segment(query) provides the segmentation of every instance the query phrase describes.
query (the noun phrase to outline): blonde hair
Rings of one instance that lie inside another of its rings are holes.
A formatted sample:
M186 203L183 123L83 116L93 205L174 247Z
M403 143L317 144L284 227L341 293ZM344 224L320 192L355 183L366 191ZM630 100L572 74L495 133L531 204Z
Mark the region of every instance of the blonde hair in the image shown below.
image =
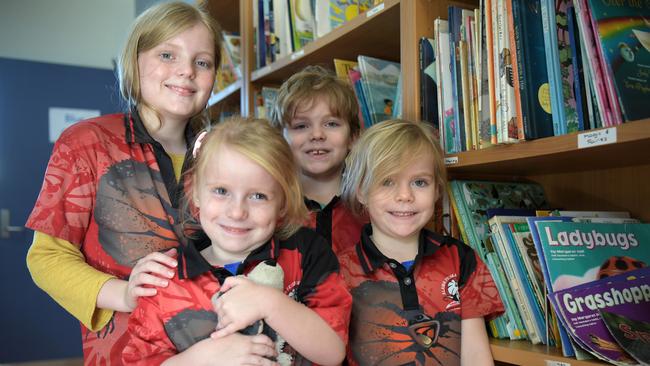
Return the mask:
M342 182L342 198L353 213L360 216L366 211L364 206L357 197L367 198L370 191L375 188L392 175L397 173L404 167L426 156L431 157L437 189L444 189L447 180L442 151L434 134L434 130L427 122L416 122L396 119L386 121L376 124L365 130L350 152L346 161L346 168Z
M276 233L281 239L285 239L296 232L305 221L307 216L307 210L304 204L302 191L297 172L297 166L294 160L290 147L280 132L271 126L267 120L237 117L232 117L218 124L209 131L203 139L194 161L193 167L187 172L190 182L186 197L193 197L200 184L210 161L210 156L221 147L227 147L245 156L262 167L276 180L282 190L285 215L276 229Z
M328 104L331 113L335 116L344 120L349 124L351 137L357 136L360 129L358 114L359 108L354 92L348 83L340 79L330 71L320 66L308 66L301 71L293 75L281 85L275 105L271 112L270 117L272 124L279 129L287 127L295 115L298 108L305 105L310 106L319 98L324 98Z
M134 22L128 39L120 55L117 68L120 92L129 110L140 104L147 104L142 100L138 62L139 53L145 52L157 46L167 40L198 24L203 24L209 31L213 38L215 57L215 76L221 59L222 41L221 26L208 13L190 4L182 2L168 2L151 7L138 16ZM208 120L206 112L203 111L196 116L192 117L192 123L195 128L205 126Z

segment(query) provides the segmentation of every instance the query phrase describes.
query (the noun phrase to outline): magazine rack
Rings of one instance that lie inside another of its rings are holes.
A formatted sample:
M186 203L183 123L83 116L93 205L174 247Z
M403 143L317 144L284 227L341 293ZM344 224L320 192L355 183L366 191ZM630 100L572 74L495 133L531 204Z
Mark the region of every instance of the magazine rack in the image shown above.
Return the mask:
M631 216L650 223L650 118L621 125L605 132L606 128L456 154L447 156L447 165L450 179L483 179L513 181L533 181L541 184L551 205L576 210L602 210L629 211ZM432 37L434 18L447 18L447 7L452 4L477 6L479 1L411 0L387 0L306 46L301 50L255 71L253 20L253 0L201 0L227 31L240 32L242 41L242 59L243 77L240 83L211 98L212 110L219 111L220 104L240 98L241 115L252 115L254 108L254 91L266 85L276 86L304 66L317 64L333 68L332 58L354 59L361 54L401 62L403 75L403 119L420 120L420 102L418 44L420 37ZM530 342L491 339L492 351L496 362L520 365L569 365L576 366L605 364L598 361L580 361L562 356L559 350L542 346L533 346ZM603 144L594 143L586 148L579 148L579 141L588 140L592 142L599 139L584 135L595 133L610 135Z

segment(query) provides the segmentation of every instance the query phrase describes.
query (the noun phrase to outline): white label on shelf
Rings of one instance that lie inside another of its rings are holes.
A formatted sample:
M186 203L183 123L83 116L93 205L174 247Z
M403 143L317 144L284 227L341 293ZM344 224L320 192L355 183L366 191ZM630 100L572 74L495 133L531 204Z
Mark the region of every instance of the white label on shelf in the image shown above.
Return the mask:
M384 3L380 3L380 4L370 9L366 12L367 16L367 18L369 18L373 16L383 10L384 10Z
M458 157L456 156L452 157L448 157L444 159L445 166L452 165L458 164Z
M300 50L296 52L291 54L291 59L292 61L297 59L303 56L304 54L304 50L300 49L302 50Z
M578 134L578 148L585 148L597 146L607 144L616 143L617 139L616 127L614 127L604 129L595 131L586 132Z
M546 366L571 366L571 364L570 363L554 360L545 360L545 362Z

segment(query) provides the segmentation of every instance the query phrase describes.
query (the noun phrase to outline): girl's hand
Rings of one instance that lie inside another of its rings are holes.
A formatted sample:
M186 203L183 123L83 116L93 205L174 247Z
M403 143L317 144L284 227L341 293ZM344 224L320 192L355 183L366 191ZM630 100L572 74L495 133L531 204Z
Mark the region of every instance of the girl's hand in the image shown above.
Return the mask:
M166 287L168 284L168 280L174 276L177 263L175 258L177 253L176 249L172 248L163 253L157 252L151 253L137 261L130 275L124 296L125 303L130 312L137 306L137 298L141 296L152 296L156 295L157 291L155 287Z
M216 332L212 333L211 337L215 338L219 338L227 336L247 327L257 321L266 317L266 314L272 306L277 295L285 296L281 291L262 285L258 285L247 279L242 277L228 277L221 288L222 295L215 301L215 309L219 318Z
M167 360L163 365L185 365L189 364L196 365L253 365L276 366L279 364L265 357L277 357L277 353L275 350L275 345L270 338L265 335L246 336L241 334L236 333L219 339L207 338L195 344L183 352Z

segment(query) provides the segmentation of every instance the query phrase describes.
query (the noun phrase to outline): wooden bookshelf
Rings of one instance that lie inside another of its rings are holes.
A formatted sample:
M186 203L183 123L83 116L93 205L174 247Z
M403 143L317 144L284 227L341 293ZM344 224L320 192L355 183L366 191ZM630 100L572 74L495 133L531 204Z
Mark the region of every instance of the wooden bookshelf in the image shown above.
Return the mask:
M567 358L562 355L561 351L555 348L542 345L534 345L525 340L517 341L490 339L491 348L495 361L506 364L532 366L602 366L608 364L598 360L577 360L573 358Z
M580 149L577 142L588 133L604 133L605 129L552 137L447 156L449 176L456 179L484 179L536 181L543 186L550 204L556 207L580 210L625 210L643 221L650 222L650 122L650 118L617 126L608 131L616 136L617 141ZM402 67L402 99L403 118L416 121L420 120L420 103L418 46L419 38L433 36L433 20L439 17L447 20L447 6L452 5L474 7L478 5L478 0L453 1L439 0L385 0L383 4L374 8L309 44L299 51L258 70L254 67L253 0L204 0L210 10L224 25L225 30L236 20L242 41L242 65L243 77L237 89L213 96L214 108L239 97L242 115L252 115L254 109L253 94L263 86L276 86L307 65L319 65L334 69L332 58L355 59L360 54L401 62ZM597 361L581 361L563 357L557 350L533 345L526 341L512 341L490 340L495 360L501 364L559 366L572 366L603 365Z

